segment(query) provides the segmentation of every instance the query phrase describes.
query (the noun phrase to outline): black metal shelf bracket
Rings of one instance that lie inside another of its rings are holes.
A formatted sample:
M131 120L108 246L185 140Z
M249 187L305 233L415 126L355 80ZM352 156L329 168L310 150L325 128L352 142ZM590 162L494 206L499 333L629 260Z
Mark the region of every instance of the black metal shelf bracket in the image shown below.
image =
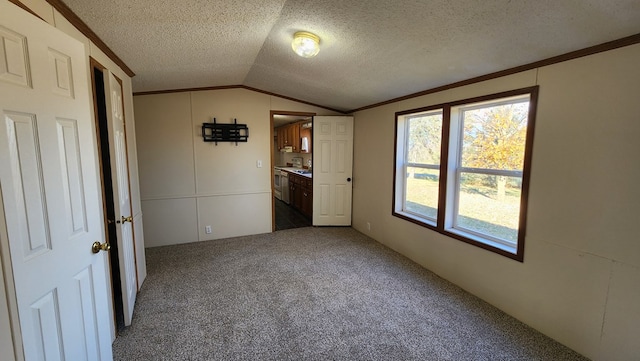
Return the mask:
M237 124L237 119L234 118L234 123L230 124L219 124L216 122L216 118L213 118L213 123L202 123L202 134L204 142L215 142L215 146L220 142L235 142L237 147L238 142L248 142L249 132L247 124Z

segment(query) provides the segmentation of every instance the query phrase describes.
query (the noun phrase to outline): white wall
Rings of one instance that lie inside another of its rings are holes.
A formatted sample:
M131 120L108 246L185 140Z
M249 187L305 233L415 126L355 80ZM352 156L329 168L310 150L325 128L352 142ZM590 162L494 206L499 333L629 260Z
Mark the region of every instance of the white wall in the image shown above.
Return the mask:
M355 114L353 217L354 227L553 338L595 360L636 360L640 352L640 245L637 228L640 223L640 72L640 45L635 45L505 77L369 109ZM540 86L533 155L524 263L517 262L391 216L394 142L394 112L535 85ZM366 222L371 222L371 231L367 231Z
M140 185L143 211L145 216L144 230L146 247L152 247L272 232L272 163L273 140L270 117L270 110L305 112L314 112L320 115L333 115L331 111L245 89L238 88L135 96L136 132L140 170ZM234 118L249 127L249 138L247 143L204 143L201 133L202 122L211 122L214 116L219 123L232 123ZM212 234L206 234L204 228L208 225L212 226ZM262 169L255 166L258 160L262 161Z

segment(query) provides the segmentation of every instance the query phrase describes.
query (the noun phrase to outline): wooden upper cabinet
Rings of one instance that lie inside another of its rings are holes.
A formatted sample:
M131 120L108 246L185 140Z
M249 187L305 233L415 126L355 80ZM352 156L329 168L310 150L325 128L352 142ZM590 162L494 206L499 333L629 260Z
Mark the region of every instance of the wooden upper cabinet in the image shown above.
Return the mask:
M276 129L277 131L277 140L278 148L279 150L283 149L286 145L286 131L284 127L280 127Z
M300 144L301 148L300 152L303 153L312 153L312 143L311 132L312 128L304 128L300 127ZM302 139L306 138L307 140L307 150L303 150L302 147L304 140Z
M312 143L311 138L312 133L311 128L302 128L302 124L309 122L307 121L303 122L300 122L289 124L276 128L277 143L279 151L285 147L291 146L294 153L311 153L311 147ZM304 151L301 151L302 139L306 137L307 139L308 150Z
M293 152L300 152L300 124L298 123L293 123L288 125L287 126L287 138L290 142L289 146L292 146L293 150Z
M276 128L277 140L278 148L281 149L288 146L292 147L293 152L299 152L299 125L289 124Z

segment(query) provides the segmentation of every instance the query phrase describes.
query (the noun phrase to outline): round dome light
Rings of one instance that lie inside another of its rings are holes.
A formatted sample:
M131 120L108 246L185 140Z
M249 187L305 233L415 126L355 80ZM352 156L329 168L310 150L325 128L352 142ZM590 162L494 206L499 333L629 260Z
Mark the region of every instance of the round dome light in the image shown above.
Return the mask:
M320 38L316 35L305 31L301 31L294 34L294 38L292 42L292 48L296 54L302 57L306 58L310 58L318 54L319 50L319 44Z

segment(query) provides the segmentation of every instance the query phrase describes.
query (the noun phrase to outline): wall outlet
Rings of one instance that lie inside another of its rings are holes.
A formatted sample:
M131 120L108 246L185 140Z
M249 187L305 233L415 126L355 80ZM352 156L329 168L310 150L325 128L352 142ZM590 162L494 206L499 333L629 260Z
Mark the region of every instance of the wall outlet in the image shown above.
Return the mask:
M212 227L209 225L208 224L205 228L205 233L207 234L211 234L212 232Z
M368 231L372 230L371 229L371 225L370 222L367 222L366 225Z

